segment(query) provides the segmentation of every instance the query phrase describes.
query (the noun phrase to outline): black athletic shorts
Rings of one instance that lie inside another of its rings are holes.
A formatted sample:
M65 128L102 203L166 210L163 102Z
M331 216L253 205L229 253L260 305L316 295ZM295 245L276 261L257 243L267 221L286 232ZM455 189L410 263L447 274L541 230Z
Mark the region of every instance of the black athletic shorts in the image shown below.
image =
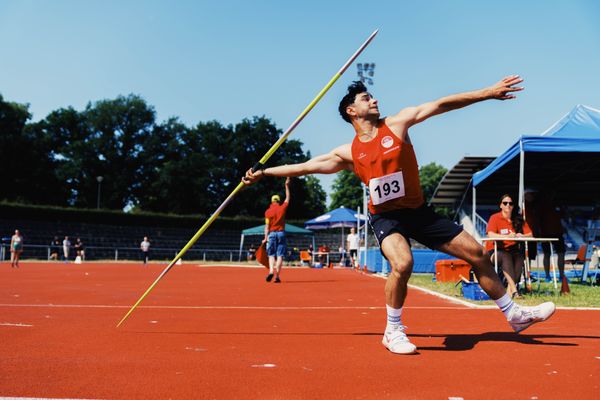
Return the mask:
M435 213L431 207L424 205L415 209L401 209L383 213L369 215L369 221L377 240L380 245L385 237L395 232L399 233L407 239L411 238L432 249L440 245L448 242L462 232L463 228L446 218Z

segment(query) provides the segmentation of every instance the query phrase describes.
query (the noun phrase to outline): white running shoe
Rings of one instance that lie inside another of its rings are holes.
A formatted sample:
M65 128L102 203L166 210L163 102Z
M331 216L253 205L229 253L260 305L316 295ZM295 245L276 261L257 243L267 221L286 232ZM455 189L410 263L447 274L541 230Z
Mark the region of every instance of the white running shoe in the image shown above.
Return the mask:
M551 317L555 311L555 305L551 302L546 302L532 307L522 306L515 304L509 313L507 320L515 332L519 333L535 323L544 321Z
M402 326L398 329L386 330L382 339L382 343L387 349L393 353L400 354L412 354L416 352L416 346L410 342L408 338L404 332L406 329L406 326Z

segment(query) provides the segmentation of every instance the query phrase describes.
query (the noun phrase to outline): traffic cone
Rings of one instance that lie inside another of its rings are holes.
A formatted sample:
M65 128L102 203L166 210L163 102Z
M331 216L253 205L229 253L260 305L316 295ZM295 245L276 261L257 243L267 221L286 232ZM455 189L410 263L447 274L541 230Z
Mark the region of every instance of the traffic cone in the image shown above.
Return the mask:
M566 294L570 294L570 290L567 278L563 274L561 288L560 293L561 295Z

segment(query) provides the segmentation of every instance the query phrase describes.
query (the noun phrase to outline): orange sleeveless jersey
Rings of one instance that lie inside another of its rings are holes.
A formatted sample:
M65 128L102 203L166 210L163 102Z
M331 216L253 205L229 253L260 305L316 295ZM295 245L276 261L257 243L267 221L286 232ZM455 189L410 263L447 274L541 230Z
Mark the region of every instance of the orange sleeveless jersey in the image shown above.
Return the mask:
M424 202L418 171L418 165L412 145L401 140L381 121L378 126L377 136L369 142L361 142L356 135L351 146L355 173L369 188L370 195L369 210L372 214L376 214L399 209L420 207Z

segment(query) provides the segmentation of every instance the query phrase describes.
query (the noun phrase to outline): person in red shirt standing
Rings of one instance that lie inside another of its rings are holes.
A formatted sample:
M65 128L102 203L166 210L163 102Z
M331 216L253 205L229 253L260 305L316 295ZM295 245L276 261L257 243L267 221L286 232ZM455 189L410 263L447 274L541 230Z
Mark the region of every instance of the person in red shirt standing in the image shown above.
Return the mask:
M275 275L275 283L281 283L280 274L283 262L283 257L287 251L285 232L285 217L290 198L290 190L289 188L290 180L289 176L285 182L285 188L286 196L284 202L279 205L280 197L276 194L271 197L271 203L269 207L265 212L265 236L263 242L267 241L267 254L269 258L269 273L266 278L267 283L271 281Z
M517 284L520 279L524 264L525 255L523 242L518 242L508 239L516 237L532 236L532 232L530 228L519 213L510 195L506 194L501 197L499 208L500 206L501 211L492 215L488 221L487 232L488 237L495 238L507 238L507 240L497 241L497 254L493 254L494 248L493 240L486 242L486 248L492 257L496 257L508 284L508 295L513 296L518 295L518 291Z
M555 307L551 301L534 307L526 307L515 304L507 293L494 269L489 256L481 245L458 225L436 213L425 204L419 180L417 159L409 136L409 129L431 117L487 100L507 100L515 98L513 92L523 90L518 85L524 80L517 75L511 75L486 88L447 96L416 106L405 107L396 114L381 118L377 100L372 97L362 82L356 81L348 87L348 93L342 98L338 109L342 118L353 126L354 141L342 145L323 155L318 156L302 163L248 170L241 181L248 186L265 176L290 177L319 173L330 174L345 170L355 173L369 189L370 197L369 207L370 223L379 243L382 254L389 261L392 271L387 277L385 292L387 323L381 343L390 351L397 354L410 354L416 352L416 347L409 339L401 319L409 279L412 273L414 261L410 245L411 238L433 249L445 252L470 263L482 288L496 303L515 332L520 332L535 323L546 320L554 313Z

